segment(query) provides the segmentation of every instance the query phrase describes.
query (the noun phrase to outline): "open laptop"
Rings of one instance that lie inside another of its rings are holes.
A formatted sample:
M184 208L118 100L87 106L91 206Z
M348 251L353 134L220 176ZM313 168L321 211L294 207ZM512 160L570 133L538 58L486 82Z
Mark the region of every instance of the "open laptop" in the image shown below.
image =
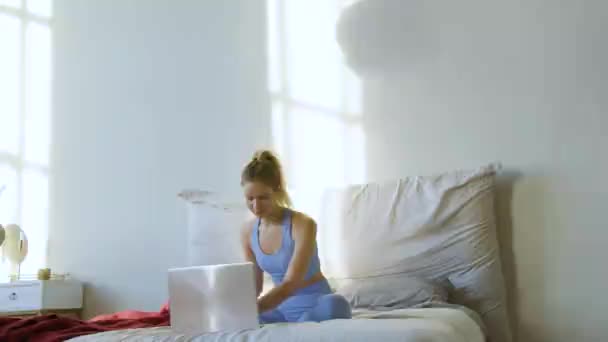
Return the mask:
M254 269L253 263L237 263L218 265L198 266L170 269L168 273L169 296L171 315L171 326L174 331L190 334L198 334L212 332L251 329L259 327Z

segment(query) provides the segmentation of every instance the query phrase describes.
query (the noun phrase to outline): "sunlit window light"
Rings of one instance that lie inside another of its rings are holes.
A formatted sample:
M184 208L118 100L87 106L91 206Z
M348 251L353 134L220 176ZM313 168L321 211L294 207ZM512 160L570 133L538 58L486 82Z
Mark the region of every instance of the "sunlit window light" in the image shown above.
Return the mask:
M50 138L51 82L51 35L49 26L31 22L27 27L26 36L26 103L24 157L26 161L44 165L48 165Z
M22 213L21 226L28 238L28 254L21 267L22 274L36 274L38 269L46 265L46 261L48 234L48 209L49 205L48 180L48 173L30 169L23 172L23 194L21 202Z
M279 0L268 0L267 40L268 48L269 91L272 99L272 127L275 149L280 152L286 164L289 185L298 195L293 197L303 198L301 188L311 193L314 188L343 185L352 182L362 182L365 178L365 141L361 118L361 82L344 64L343 57L335 39L335 26L343 1L316 0L303 2Z
M16 185L18 181L17 176L17 170L9 164L0 162L0 188L5 187L4 190L0 196L0 224L6 225L5 224L17 222L17 215L18 211L17 207L18 199L18 194Z
M285 76L290 91L290 95L293 99L335 109L341 108L342 79L341 56L334 38L335 24L338 13L338 7L330 1L323 0L303 1L284 1L285 11L285 62Z
M0 0L0 6L4 6L10 8L20 8L22 5L22 0Z
M27 0L27 11L35 15L47 18L52 16L53 8L53 0Z
M19 126L20 118L20 113L21 81L20 73L22 57L21 56L21 41L20 37L21 23L18 18L0 12L0 81L0 153L17 154L19 149L20 130Z
M53 5L51 0L30 0L26 1L8 0L0 0L0 176L0 187L6 186L5 190L0 196L0 224L19 224L28 238L28 254L20 268L21 274L34 275L39 268L46 267L49 229L49 189L51 128L52 40L50 21ZM0 264L0 282L6 282L9 278L10 265L5 262Z

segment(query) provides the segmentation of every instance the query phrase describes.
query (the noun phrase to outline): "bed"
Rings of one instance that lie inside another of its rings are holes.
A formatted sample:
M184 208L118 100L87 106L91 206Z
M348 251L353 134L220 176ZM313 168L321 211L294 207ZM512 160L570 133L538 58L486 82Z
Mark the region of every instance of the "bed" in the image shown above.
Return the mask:
M481 328L474 314L463 308L456 307L452 308L433 308L405 309L380 312L365 310L356 311L352 320L335 320L318 323L288 323L270 324L254 330L225 333L216 333L193 336L188 336L176 333L168 327L122 330L79 337L69 341L76 342L97 342L123 341L176 342L226 342L251 341L262 342L269 341L366 341L447 342L483 342L485 338Z
M499 166L493 164L472 170L449 172L427 177L408 177L383 183L355 185L337 189L327 189L318 203L322 206L315 218L318 223L318 244L323 272L336 286L335 291L346 296L355 310L353 320L335 320L319 323L286 323L265 325L256 330L185 336L164 327L114 331L76 338L75 342L100 341L192 341L196 342L219 341L415 341L472 342L512 342L505 304L506 299L496 234L494 208L494 179ZM190 265L231 263L241 261L238 230L230 230L225 227L239 227L248 211L241 203L229 204L208 192L191 190L180 193L188 205L188 252ZM432 300L417 306L405 305L395 298L399 297L412 279L425 279L445 289L446 296L440 301ZM378 299L388 300L389 304L376 306ZM349 285L356 292L347 297Z

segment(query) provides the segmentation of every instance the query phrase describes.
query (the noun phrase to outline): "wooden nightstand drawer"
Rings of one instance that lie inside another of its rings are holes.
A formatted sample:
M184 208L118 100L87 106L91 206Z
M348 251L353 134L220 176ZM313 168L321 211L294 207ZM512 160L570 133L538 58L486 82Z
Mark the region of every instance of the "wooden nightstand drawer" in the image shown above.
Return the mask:
M42 306L42 296L40 284L31 283L33 284L20 284L7 287L0 287L0 311L6 311L10 312L40 310Z

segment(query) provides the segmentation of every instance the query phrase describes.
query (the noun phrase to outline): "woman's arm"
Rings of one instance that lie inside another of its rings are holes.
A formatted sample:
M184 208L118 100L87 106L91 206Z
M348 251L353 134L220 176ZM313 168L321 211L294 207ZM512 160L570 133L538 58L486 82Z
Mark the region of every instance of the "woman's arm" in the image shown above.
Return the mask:
M316 224L314 220L301 214L297 214L293 216L292 227L292 235L295 243L294 252L282 283L276 286L266 294L258 299L258 304L259 312L264 312L273 309L285 300L290 296L306 282L304 281L316 243Z
M263 287L263 272L259 266L258 267L257 261L253 252L250 245L250 236L253 224L248 222L244 224L241 230L241 243L243 250L244 255L246 260L254 264L254 268L256 284L256 298L261 294Z

